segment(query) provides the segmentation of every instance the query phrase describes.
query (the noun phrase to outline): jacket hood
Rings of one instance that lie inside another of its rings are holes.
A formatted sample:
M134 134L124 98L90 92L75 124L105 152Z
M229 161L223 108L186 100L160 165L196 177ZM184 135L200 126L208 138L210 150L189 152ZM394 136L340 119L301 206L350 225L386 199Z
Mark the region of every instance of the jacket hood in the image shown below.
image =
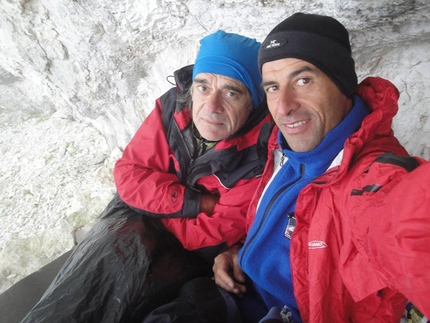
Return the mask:
M341 166L342 171L351 164L353 158L358 158L364 144L371 142L375 150L379 150L378 145L378 140L383 140L384 144L384 148L392 149L392 152L399 152L400 148L404 154L406 152L393 135L392 125L392 121L398 110L398 105L397 101L399 97L399 91L390 81L377 77L368 77L359 84L357 91L357 95L362 98L371 113L364 119L359 130L349 137L345 143L343 160Z
M174 78L177 90L181 93L185 91L187 89L192 85L192 77L193 65L187 65L174 72Z

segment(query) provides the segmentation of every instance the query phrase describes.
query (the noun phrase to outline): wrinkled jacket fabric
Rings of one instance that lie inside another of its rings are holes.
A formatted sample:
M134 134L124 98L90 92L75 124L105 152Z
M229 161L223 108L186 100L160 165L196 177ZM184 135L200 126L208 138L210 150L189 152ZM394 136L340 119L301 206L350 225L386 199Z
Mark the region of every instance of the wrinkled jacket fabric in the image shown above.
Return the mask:
M427 268L430 258L430 194L427 186L430 181L430 164L421 159L410 157L394 136L391 127L392 119L397 111L398 90L388 81L378 78L368 78L359 85L357 94L364 100L371 113L364 120L360 129L345 142L342 160L339 166L332 167L302 190L298 197L295 213L297 222L291 241L291 262L294 292L303 322L319 323L348 322L364 323L375 322L399 322L408 299L429 316L430 310L430 275ZM253 221L258 201L266 184L272 175L274 165L273 152L278 149L277 138L278 130L275 126L268 144L268 162L260 184L250 205L247 222L248 230ZM423 259L422 264L416 259Z
M194 158L193 143L193 130L190 107L178 102L178 97L191 83L192 66L188 66L174 73L177 87L170 90L156 101L154 110L150 113L124 151L122 156L115 165L114 174L115 183L121 199L133 208L143 211L146 215L160 218L167 229L173 232L186 249L191 250L216 247L230 246L245 236L245 225L246 211L253 193L257 186L265 165L267 154L266 146L270 131L260 131L264 124L272 125L270 115L265 104L254 110L243 127L236 134L218 142L199 157ZM200 195L206 192L219 195L219 200L212 215L199 212Z

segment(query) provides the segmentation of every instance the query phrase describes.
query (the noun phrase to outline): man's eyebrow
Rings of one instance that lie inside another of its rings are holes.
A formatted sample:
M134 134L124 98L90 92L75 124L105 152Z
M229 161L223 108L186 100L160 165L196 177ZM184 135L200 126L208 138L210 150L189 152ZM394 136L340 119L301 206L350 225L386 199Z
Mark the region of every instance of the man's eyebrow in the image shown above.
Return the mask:
M304 65L306 66L303 66L297 70L290 73L289 77L292 78L298 75L299 75L304 72L309 72L315 74L318 72L315 69L308 65Z
M228 90L236 92L240 94L243 94L244 92L244 87L240 86L241 85L230 84L226 84L222 86L222 90ZM210 83L207 79L203 78L195 78L194 81L194 83L203 84L208 85L206 84L210 84Z
M299 75L304 72L309 72L315 74L317 73L316 69L311 67L312 66L305 65L290 73L287 78L293 78ZM264 88L264 87L277 84L277 82L269 80L265 81L264 79L261 84L261 87Z
M201 78L197 78L197 76L194 80L195 83L205 84L209 84L209 81L207 79Z
M222 87L223 90L230 90L236 92L240 94L244 94L243 87L241 87L229 84L227 84Z

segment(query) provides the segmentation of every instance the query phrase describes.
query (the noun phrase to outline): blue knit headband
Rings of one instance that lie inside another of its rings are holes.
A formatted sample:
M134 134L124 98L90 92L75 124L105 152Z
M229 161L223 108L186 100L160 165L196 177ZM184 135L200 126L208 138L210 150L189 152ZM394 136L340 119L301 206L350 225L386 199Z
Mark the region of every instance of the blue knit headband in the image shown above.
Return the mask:
M262 81L257 60L260 43L253 39L239 35L218 30L218 31L203 38L200 42L200 48L193 69L193 81L198 73L210 73L232 78L244 84L249 90L252 96L254 109L263 100L263 92L260 86Z

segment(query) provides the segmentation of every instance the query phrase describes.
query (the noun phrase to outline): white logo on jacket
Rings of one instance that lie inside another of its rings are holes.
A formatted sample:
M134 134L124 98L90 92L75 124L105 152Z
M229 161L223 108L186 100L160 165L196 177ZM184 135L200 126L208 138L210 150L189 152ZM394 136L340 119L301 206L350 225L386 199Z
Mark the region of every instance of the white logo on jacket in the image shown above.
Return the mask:
M308 243L309 249L316 249L327 248L327 244L323 241L313 240Z

